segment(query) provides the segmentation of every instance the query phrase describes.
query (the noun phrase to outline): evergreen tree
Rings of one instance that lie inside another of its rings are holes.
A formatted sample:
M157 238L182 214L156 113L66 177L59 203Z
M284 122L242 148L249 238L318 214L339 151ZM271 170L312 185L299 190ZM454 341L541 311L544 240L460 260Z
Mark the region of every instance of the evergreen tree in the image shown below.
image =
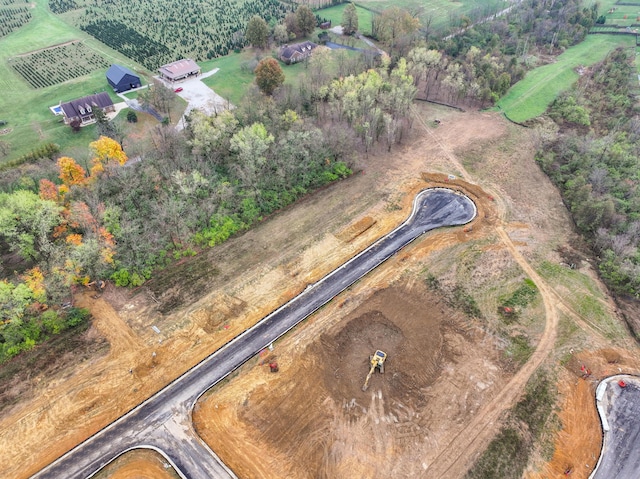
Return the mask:
M358 18L356 9L354 3L349 3L349 5L345 8L343 12L341 25L343 30L343 35L352 35L356 33L358 29Z
M245 37L249 44L256 48L266 48L268 43L269 29L267 22L258 15L254 15L249 21L246 28Z

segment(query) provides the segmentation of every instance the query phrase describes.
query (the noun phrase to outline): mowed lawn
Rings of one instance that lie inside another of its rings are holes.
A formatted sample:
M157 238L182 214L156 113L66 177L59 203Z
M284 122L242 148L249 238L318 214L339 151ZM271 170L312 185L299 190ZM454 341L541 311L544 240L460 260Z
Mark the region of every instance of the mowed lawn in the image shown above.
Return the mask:
M315 12L320 18L330 20L333 27L341 25L343 12L348 4L344 2L344 4L337 5L315 11ZM358 17L358 31L365 35L371 35L372 27L372 20L374 13L361 7L356 4L356 10Z
M567 90L579 78L576 68L580 66L590 66L604 59L609 52L619 46L630 47L635 46L635 38L631 36L613 35L588 35L586 39L578 45L571 47L558 57L555 63L542 66L527 73L526 77L511 87L505 96L496 105L513 121L522 122L543 114L554 99L563 91Z
M199 63L204 73L218 67L218 72L202 81L219 95L237 106L256 79L252 69L256 62L256 50L247 46L241 53L234 53L208 61ZM308 66L305 62L289 65L279 62L285 75L285 84L294 86L298 84L302 75L306 72ZM332 50L326 68L329 73L334 74L338 71L338 50ZM342 54L349 56L361 55L358 51L341 50ZM259 57L269 56L269 52L261 51ZM275 55L277 51L277 46L270 53Z
M219 69L218 73L201 80L219 95L232 103L232 104L237 105L245 94L250 85L254 80L254 75L251 68L252 64L255 63L256 54L253 50L248 48L240 53L234 53L208 61L199 63L204 73L218 67Z
M107 91L115 102L122 101L113 92L105 78L106 69L95 71L90 74L59 84L35 90L18 74L8 65L8 59L17 55L75 40L83 41L87 46L101 54L110 63L117 63L125 65L143 74L149 74L132 61L102 44L81 31L67 24L49 11L46 0L35 0L31 21L8 36L0 38L0 119L8 122L5 128L11 129L10 133L0 136L0 140L9 143L11 150L9 155L0 161L16 158L43 144L50 142L59 144L64 152L75 147L86 147L95 137L95 128L91 126L83 128L79 133L75 133L61 121L62 117L53 115L48 107L67 101L97 92Z
M486 16L509 6L509 2L505 0L461 0L457 1L445 0L430 0L426 2L423 0L358 0L356 3L362 6L379 12L387 8L394 6L400 7L412 11L421 11L420 18L423 25L430 20L431 22L430 27L435 30L441 30L449 26L451 19L457 19L464 15L469 16Z

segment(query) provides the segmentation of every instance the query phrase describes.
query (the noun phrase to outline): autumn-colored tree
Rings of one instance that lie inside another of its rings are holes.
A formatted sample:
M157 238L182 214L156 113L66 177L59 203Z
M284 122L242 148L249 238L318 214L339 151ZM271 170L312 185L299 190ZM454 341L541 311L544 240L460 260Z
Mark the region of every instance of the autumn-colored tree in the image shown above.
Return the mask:
M247 24L245 35L246 40L254 47L259 48L264 48L268 45L269 27L266 21L258 15L254 15Z
M31 290L34 300L40 303L44 303L46 300L46 292L44 284L44 274L38 266L26 271L22 278L29 289Z
M298 22L298 19L295 12L290 12L286 14L284 20L284 24L288 33L288 38L291 40L296 38L300 36L301 34Z
M306 36L313 32L316 26L317 21L315 15L309 6L305 5L300 5L296 10L296 18L299 29L302 36Z
M68 235L65 240L67 244L78 246L82 243L82 238L83 238L81 234L74 233Z
M40 198L44 200L48 200L58 202L60 198L57 186L51 181L47 179L41 179L39 185L39 194Z
M261 91L270 96L274 91L277 88L283 84L285 79L285 76L278 61L270 57L264 59L259 62L255 70L256 82Z
M93 165L91 169L91 177L94 178L104 170L104 166L110 162L115 161L122 165L124 165L128 159L127 155L123 152L121 145L116 141L111 138L102 135L99 139L89 144L89 145L96 155L92 160Z
M87 178L85 170L70 157L60 157L57 162L60 173L59 177L62 181L64 185L68 188L74 185L79 185L85 183Z
M99 226L97 221L86 203L81 201L77 201L72 203L70 207L71 221L78 225L85 232L93 235L94 237L98 235Z

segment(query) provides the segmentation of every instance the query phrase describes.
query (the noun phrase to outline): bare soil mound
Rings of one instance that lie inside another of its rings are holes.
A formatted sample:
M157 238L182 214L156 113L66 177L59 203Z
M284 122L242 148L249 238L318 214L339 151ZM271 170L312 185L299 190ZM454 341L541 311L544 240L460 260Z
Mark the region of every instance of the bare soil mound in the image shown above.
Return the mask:
M156 452L151 450L143 449L138 449L129 452L121 456L103 469L95 476L95 479L178 479L179 477L173 468L167 463L166 459Z
M390 317L378 309L371 310L349 321L337 335L325 334L311 349L318 358L324 358L323 379L325 388L335 399L351 399L365 396L361 389L370 366L369 357L378 349L388 353L384 375L375 374L370 381L370 387L382 390L384 396L394 399L421 398L420 389L432 384L438 373L443 341L439 328L443 318L440 310L428 310L420 299L395 288L380 291L367 306L386 310ZM418 368L415 364L417 357L421 362ZM434 303L433 297L425 300Z

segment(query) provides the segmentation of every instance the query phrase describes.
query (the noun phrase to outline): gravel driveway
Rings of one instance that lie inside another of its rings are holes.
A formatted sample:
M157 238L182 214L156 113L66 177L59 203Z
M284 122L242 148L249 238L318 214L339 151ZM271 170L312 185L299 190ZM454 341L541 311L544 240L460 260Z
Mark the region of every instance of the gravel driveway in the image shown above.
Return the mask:
M167 87L174 89L182 88L182 90L176 94L189 103L183 116L176 126L176 130L183 130L185 123L185 116L194 109L198 109L210 115L212 115L223 110L234 108L231 103L216 93L201 80L216 73L219 69L216 68L197 77L172 84L164 82ZM156 79L160 80L157 76Z

